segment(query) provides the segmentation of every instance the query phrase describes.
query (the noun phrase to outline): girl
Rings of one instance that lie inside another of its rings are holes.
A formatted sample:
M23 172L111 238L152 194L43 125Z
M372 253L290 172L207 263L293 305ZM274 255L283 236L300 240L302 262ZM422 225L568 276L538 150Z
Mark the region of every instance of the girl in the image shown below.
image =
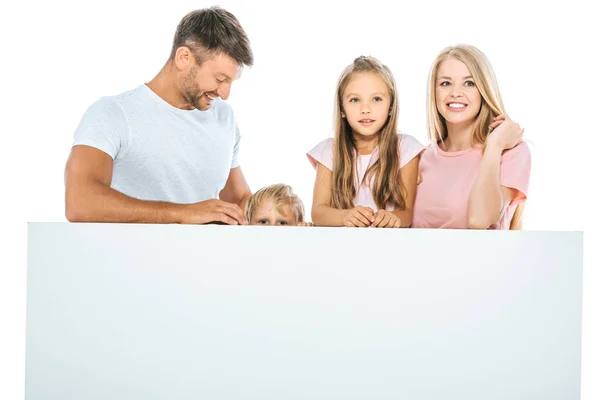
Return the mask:
M317 171L312 208L313 223L318 226L379 227L408 227L412 222L414 201L417 181L419 155L424 148L414 137L397 133L398 103L396 85L391 71L374 58L361 56L345 69L339 78L335 97L334 136L321 142L306 155Z
M521 209L526 198L531 166L530 150L522 140L523 130L507 116L503 104L492 67L484 54L473 46L460 45L444 49L435 60L430 71L428 86L428 132L431 143L422 155L420 163L420 183L417 190L413 227L434 228L521 229Z

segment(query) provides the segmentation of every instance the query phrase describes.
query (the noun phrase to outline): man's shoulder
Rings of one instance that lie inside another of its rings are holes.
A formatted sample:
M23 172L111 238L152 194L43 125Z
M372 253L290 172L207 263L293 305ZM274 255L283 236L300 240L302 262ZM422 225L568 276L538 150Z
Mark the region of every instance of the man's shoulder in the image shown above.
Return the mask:
M101 96L89 107L98 111L113 112L121 112L124 105L130 102L134 102L137 100L135 98L139 96L139 87L123 92L118 94Z

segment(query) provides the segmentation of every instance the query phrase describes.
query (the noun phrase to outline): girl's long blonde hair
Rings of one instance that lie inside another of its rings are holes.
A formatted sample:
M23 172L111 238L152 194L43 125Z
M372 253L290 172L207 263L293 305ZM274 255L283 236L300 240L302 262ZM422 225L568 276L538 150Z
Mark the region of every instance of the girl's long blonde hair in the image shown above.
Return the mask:
M353 201L361 184L372 181L371 191L376 204L379 209L385 209L390 205L397 209L406 209L404 189L400 185L400 158L398 142L397 122L398 108L396 84L390 69L372 57L360 56L342 72L338 81L334 104L334 152L331 206L338 209L348 209L354 207ZM388 88L390 99L390 115L380 131L379 142L379 157L367 170L362 182L357 182L357 153L352 130L347 120L341 117L344 111L342 105L343 94L352 78L357 74L372 73L383 80Z
M482 98L481 107L475 121L472 136L472 144L481 144L485 147L488 136L490 132L489 127L496 116L506 113L496 78L492 67L486 56L474 46L463 44L444 48L435 59L430 70L427 94L427 128L430 141L434 143L441 143L447 138L448 134L445 120L438 110L436 102L436 84L438 69L443 61L450 58L456 59L464 63L470 72ZM510 229L522 229L523 202L517 206L511 221Z

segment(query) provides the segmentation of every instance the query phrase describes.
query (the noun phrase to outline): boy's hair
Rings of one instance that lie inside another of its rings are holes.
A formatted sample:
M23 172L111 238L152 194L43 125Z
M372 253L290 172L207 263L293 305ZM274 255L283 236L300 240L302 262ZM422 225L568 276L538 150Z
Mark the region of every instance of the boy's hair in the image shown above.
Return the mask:
M304 217L305 213L303 204L301 200L292 190L291 186L283 184L275 184L263 188L254 193L248 200L245 211L246 218L249 222L256 208L260 206L266 200L272 200L275 206L278 210L283 206L290 206L295 214L297 222L304 222Z
M355 207L353 201L360 186L365 182L372 183L370 186L374 200L378 208L384 209L391 205L396 209L406 209L405 191L400 182L400 155L398 149L399 141L397 127L398 105L396 84L391 70L373 57L360 56L342 72L338 81L334 103L334 156L331 198L330 205L337 209L347 209ZM387 120L381 129L379 140L379 157L375 163L368 168L362 182L357 182L356 169L357 158L354 140L351 127L346 119L342 118L343 108L343 94L352 78L362 73L371 73L381 78L388 88L390 99L390 111Z
M170 59L174 59L178 47L185 46L191 49L195 55L198 65L218 54L225 54L234 60L240 66L252 66L254 59L248 38L244 30L235 16L229 12L217 6L193 11L184 16L178 25L174 37Z

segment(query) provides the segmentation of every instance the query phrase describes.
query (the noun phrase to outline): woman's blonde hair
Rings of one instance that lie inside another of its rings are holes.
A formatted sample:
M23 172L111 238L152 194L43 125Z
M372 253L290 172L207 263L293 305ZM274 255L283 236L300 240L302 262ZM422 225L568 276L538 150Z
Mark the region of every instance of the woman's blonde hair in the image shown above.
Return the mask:
M451 58L457 59L465 64L469 71L482 98L481 107L476 117L472 134L472 144L482 144L485 148L487 137L490 132L489 127L496 116L506 113L494 71L488 59L479 49L470 45L461 44L443 49L436 58L433 63L429 74L427 96L427 128L430 141L439 144L447 138L448 134L445 120L438 110L436 100L436 83L438 71L442 62ZM510 224L510 229L522 229L522 216L524 203L518 205Z
M275 206L278 210L282 207L287 206L291 206L298 223L304 222L305 215L304 206L300 198L292 190L291 186L283 184L275 184L263 188L254 193L248 200L245 210L245 216L248 222L250 221L256 208L262 205L265 200L272 200Z
M390 69L372 57L361 56L355 59L340 75L337 86L334 103L334 146L331 206L338 209L348 209L354 207L353 201L356 196L359 186L372 180L371 190L377 207L384 210L389 204L396 209L406 209L404 190L400 183L400 158L398 142L397 121L398 107L396 83ZM388 88L390 99L390 113L380 132L379 141L379 158L367 170L362 182L357 182L357 153L352 130L347 120L341 116L344 112L342 104L343 95L351 79L356 75L363 73L371 73L381 78Z

